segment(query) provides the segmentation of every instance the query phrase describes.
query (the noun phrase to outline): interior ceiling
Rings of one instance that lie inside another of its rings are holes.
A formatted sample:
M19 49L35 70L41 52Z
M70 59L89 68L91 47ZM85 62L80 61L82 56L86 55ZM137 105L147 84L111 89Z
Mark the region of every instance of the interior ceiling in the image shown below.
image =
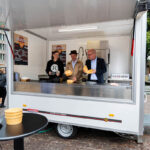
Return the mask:
M9 19L10 24L10 28L13 30L29 29L40 28L49 27L60 26L77 25L82 24L86 24L98 22L102 22L116 20L122 20L129 19L133 18L134 11L137 0L0 0L0 1L4 1L2 3L7 1L7 7L10 8Z
M88 26L97 26L98 28L98 29L90 31L88 30L84 31L72 32L58 32L59 29L62 28L61 26L45 28L31 29L27 31L29 31L44 38L45 39L52 41L61 40L73 39L80 38L92 37L101 36L107 36L130 35L133 27L133 21L132 19L130 20L118 21L110 22L96 23L92 24L88 24L84 25L85 27ZM78 28L79 26L75 25L77 26L70 26L68 27Z

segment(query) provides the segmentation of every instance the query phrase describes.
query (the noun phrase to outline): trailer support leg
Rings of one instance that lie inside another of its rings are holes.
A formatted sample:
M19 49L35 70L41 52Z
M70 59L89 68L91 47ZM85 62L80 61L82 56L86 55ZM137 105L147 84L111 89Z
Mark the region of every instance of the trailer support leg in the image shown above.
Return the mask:
M137 138L137 143L139 144L143 144L143 136L142 135L138 135Z

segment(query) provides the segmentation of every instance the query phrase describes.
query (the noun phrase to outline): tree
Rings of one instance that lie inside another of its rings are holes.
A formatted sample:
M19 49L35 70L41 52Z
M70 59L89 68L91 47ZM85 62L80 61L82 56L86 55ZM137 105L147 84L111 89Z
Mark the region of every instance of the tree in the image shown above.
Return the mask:
M147 38L146 51L146 61L149 55L150 57L150 12L148 12L147 19Z

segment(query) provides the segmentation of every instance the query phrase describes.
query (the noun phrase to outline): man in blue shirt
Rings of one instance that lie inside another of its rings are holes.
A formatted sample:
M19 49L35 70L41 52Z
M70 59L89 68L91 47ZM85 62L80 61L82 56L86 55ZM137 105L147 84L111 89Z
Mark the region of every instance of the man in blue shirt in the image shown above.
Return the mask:
M96 50L94 49L89 49L87 53L88 59L86 62L86 67L87 65L88 70L92 69L94 70L92 74L88 74L88 81L93 81L99 83L104 83L104 79L103 75L106 71L106 65L104 59L100 58L99 59L96 55Z
M2 98L2 103L0 104L0 108L4 108L5 107L4 104L6 96L6 86L5 88L6 84L6 75L3 70L0 70L0 98Z

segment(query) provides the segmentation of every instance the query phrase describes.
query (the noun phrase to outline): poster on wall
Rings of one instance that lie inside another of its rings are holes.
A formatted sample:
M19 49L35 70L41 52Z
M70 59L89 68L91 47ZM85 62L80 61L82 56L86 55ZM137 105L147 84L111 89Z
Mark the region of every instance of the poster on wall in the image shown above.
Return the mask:
M14 34L14 49L15 61L15 65L28 65L28 38L18 34Z
M52 45L52 52L57 50L58 51L60 55L60 59L63 63L65 68L66 64L66 44L60 44L58 45Z

